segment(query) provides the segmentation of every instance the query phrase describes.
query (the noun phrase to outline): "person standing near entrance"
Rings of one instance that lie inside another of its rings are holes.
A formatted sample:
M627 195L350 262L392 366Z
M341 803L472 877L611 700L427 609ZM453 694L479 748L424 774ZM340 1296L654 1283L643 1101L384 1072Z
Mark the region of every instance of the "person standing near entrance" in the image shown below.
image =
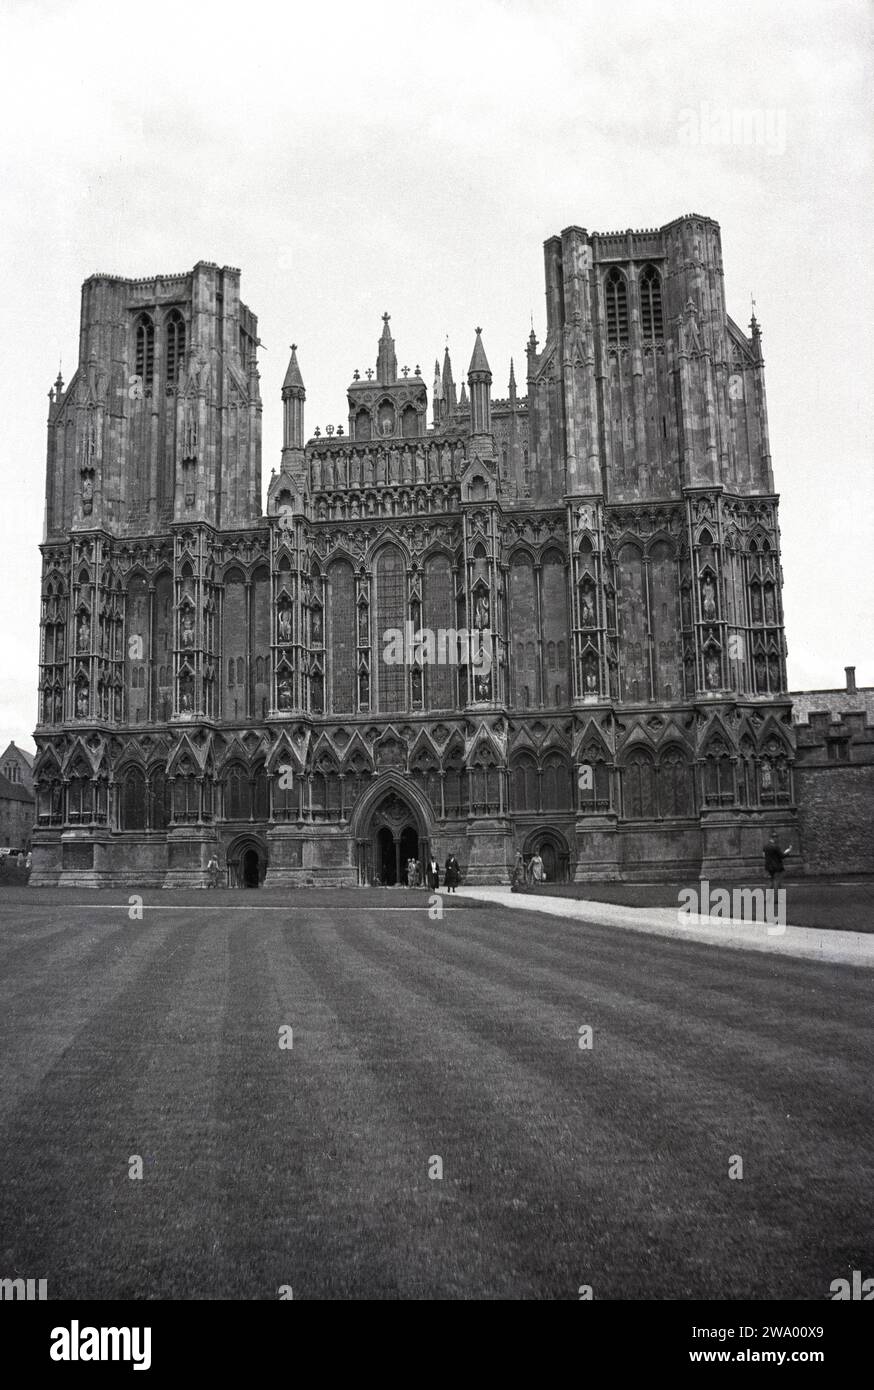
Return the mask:
M219 880L219 864L214 852L207 864L207 888L217 888Z
M791 845L784 850L780 848L776 831L773 831L764 849L764 858L765 870L769 877L772 891L776 888L777 880L783 873L785 868L784 861L785 857L790 854L792 849Z
M511 891L516 892L524 890L526 880L526 872L522 855L520 851L516 851L515 860L511 876Z
M534 885L538 886L545 881L546 876L542 857L538 847L532 857L529 868L531 881Z
M440 874L439 864L435 856L432 853L428 860L427 871L427 885L432 890L436 890L439 886L439 872Z
M451 853L445 861L445 884L448 892L455 892L459 882L460 876L460 867L457 858Z

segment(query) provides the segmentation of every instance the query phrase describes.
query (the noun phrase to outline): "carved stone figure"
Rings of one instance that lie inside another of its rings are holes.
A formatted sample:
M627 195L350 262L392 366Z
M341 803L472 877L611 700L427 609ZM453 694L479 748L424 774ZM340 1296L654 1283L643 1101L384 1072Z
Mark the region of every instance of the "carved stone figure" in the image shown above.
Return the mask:
M704 619L716 619L716 591L712 580L709 576L704 579L702 586L702 608Z
M284 606L279 610L278 621L278 635L280 643L289 643L292 639L292 618L290 608Z

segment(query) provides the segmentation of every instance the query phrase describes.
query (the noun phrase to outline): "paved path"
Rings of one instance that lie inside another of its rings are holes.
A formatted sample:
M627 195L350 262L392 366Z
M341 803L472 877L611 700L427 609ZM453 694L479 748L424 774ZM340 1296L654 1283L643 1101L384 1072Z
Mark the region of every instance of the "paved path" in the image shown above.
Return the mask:
M739 948L831 963L874 967L874 935L860 932L836 931L787 925L781 928L748 921L682 913L672 908L636 908L595 901L552 896L539 892L514 893L503 887L465 887L461 891L466 898L500 905L505 908L544 913L583 923L596 924L655 935L689 940L729 948Z

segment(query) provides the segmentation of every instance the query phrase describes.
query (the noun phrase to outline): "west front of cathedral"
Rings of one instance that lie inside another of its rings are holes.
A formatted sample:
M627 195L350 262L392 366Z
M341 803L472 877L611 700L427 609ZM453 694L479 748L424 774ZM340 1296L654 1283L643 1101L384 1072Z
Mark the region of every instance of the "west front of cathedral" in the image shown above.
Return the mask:
M572 226L544 244L547 329L510 368L508 396L495 400L483 335L476 329L467 376L457 386L448 352L431 373L399 366L390 318L384 315L375 364L347 385L347 425L306 437L304 376L294 348L283 386L283 450L263 510L257 318L240 298L240 271L200 262L187 274L132 280L98 273L83 284L77 371L50 392L32 882L44 885L205 886L212 876L232 885L392 884L405 878L407 861L455 855L468 882L507 882L517 852L542 855L548 880L730 878L758 872L766 836L795 837L794 734L787 688L777 505L769 449L761 333L754 317L748 335L727 315L719 225L694 213L658 229L599 234Z

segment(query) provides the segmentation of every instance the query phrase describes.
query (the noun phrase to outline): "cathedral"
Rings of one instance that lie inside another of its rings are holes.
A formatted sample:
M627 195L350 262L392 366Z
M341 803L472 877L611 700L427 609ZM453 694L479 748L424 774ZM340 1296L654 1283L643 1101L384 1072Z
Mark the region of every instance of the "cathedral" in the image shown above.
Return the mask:
M201 261L188 273L135 280L97 273L83 284L77 371L49 392L32 884L47 885L240 886L391 885L405 880L408 861L456 855L465 881L506 883L517 852L542 855L548 880L645 880L758 875L766 835L796 838L795 743L786 675L778 519L769 447L761 334L754 315L747 334L727 315L719 224L693 213L660 228L594 234L574 225L545 242L546 326L509 365L507 395L496 399L483 333L476 328L467 373L457 381L448 350L431 371L399 364L391 319L384 313L374 362L347 384L345 422L305 435L305 354L293 347L282 389L283 442L263 507L257 317L241 299L240 271Z

